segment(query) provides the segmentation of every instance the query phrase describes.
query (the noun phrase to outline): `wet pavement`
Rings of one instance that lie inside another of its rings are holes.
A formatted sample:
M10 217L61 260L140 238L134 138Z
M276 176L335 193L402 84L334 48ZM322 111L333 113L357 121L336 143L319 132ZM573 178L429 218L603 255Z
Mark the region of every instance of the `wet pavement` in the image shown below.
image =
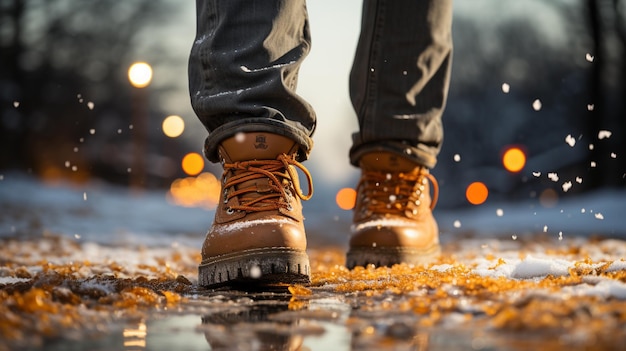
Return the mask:
M338 241L336 233L348 231L344 217L325 219L322 209L310 215L312 286L287 286L273 292L218 290L207 290L197 287L197 268L203 235L197 228L207 228L211 218L204 210L180 209L163 203L163 194L149 194L136 198L111 188L47 188L30 181L5 181L0 194L0 350L469 350L621 350L626 343L626 238L622 219L624 206L623 195L597 197L539 212L534 208L503 206L505 216L497 215L494 208L481 208L465 215L437 213L442 226L443 256L427 266L359 267L349 271L343 266L345 249Z
M317 293L296 310L290 308L291 295L282 293L252 294L242 294L238 292L224 292L218 295L196 296L181 311L150 315L146 320L130 321L103 334L89 338L74 340L63 339L49 342L32 350L247 350L530 350L585 350L620 349L625 336L619 336L612 340L578 340L576 336L565 332L546 331L518 332L476 328L471 325L416 327L418 321L414 315L403 313L370 313L360 312L358 306L350 306L356 301L325 293Z
M3 265L0 281L1 312L0 321L0 350L429 350L603 350L620 349L626 340L626 260L626 242L622 240L575 238L559 241L538 236L532 240L466 239L445 245L443 259L429 266L359 267L349 271L343 265L343 250L338 247L316 248L310 250L313 271L312 286L286 286L267 291L204 290L196 285L197 249L185 247L126 248L75 242L68 238L48 236L37 239L4 239L2 243ZM42 261L43 252L55 252ZM83 256L91 257L89 261L76 261Z
M475 350L492 350L563 349L565 345L560 335L536 333L509 334L467 327L445 328L415 328L416 318L408 314L370 314L355 312L348 302L334 296L321 296L309 299L303 308L291 312L289 304L292 295L272 293L268 294L242 295L238 293L226 293L222 295L195 297L186 311L152 315L146 320L128 321L104 334L84 339L50 341L31 350L243 350ZM588 349L588 345L574 345L568 349Z

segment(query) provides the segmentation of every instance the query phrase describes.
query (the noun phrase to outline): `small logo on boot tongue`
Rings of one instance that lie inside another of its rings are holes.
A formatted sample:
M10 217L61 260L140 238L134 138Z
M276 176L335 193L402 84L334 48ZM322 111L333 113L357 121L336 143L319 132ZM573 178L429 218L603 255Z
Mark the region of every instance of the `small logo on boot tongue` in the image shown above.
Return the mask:
M266 139L265 135L257 135L255 140L255 144L254 145L255 149L267 149L268 147L267 142L266 144Z

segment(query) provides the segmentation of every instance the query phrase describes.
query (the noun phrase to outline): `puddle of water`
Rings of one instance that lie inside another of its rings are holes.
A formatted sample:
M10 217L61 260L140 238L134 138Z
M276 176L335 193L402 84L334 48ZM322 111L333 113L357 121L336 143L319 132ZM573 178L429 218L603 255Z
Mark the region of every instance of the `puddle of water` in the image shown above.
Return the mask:
M179 351L194 350L284 350L321 351L374 350L410 350L414 351L435 350L520 350L540 348L576 350L581 349L563 344L561 335L528 335L480 330L467 326L427 328L418 328L414 316L392 312L369 314L356 304L344 296L320 294L307 300L291 300L290 294L251 294L228 292L218 295L190 297L189 303L178 311L160 312L151 316L146 320L130 321L122 325L108 328L106 333L97 337L85 336L76 340L65 339L43 345L35 350L55 351L60 350L117 350L132 351L155 350Z
M202 350L350 350L351 334L344 323L351 307L337 299L319 299L308 301L297 310L290 310L290 294L266 294L250 295L229 292L223 295L190 297L190 303L180 311L156 314L145 320L128 322L123 325L109 327L106 333L96 337L86 335L73 341L68 338L54 341L33 349L50 351L65 350L122 350L126 351L163 350L171 351Z

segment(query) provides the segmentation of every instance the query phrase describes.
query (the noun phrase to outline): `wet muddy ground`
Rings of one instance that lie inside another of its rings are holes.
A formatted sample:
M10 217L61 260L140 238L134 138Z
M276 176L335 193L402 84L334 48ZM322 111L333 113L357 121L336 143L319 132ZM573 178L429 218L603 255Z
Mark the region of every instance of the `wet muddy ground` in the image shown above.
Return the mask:
M4 238L1 243L0 288L0 350L311 350L562 350L620 349L626 338L626 241L614 239L569 238L560 240L538 235L524 240L469 238L447 242L440 261L424 267L400 265L389 268L359 267L349 271L343 265L343 249L336 247L317 247L310 250L313 273L311 286L284 286L271 291L206 290L197 286L196 270L199 254L196 248L174 245L166 247L121 247L84 242L63 236L48 235L37 238Z

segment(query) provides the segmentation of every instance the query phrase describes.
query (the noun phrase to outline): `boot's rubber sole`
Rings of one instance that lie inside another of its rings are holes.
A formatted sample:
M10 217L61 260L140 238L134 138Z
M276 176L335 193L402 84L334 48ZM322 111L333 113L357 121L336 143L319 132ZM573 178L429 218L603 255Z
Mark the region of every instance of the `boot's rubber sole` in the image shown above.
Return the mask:
M346 257L346 267L349 269L359 266L366 266L372 264L377 267L384 266L391 266L403 263L408 264L419 265L431 263L439 257L441 253L441 248L439 244L435 244L427 248L420 249L401 247L360 247L350 248Z
M279 248L266 248L249 250L222 255L203 260L199 267L199 285L208 288L215 288L225 286L236 286L244 289L248 287L255 290L258 286L288 284L310 284L310 266L307 254L303 251L277 247Z

